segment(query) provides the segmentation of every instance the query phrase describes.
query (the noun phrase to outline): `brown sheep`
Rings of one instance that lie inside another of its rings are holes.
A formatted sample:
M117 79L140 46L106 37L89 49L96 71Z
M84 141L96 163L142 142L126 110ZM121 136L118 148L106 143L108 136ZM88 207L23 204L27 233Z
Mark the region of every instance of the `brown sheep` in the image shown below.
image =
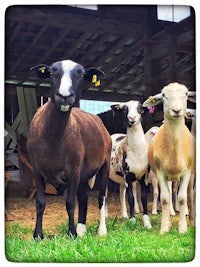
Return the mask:
M111 143L111 139L100 118L74 107L79 99L81 91L80 83L84 79L98 83L98 76L102 74L99 70L91 69L87 70L81 65L69 60L54 63L50 66L42 65L33 68L40 76L51 77L51 87L52 93L51 100L48 102L37 111L31 123L27 143L27 148L35 173L37 191L36 204L37 217L34 234L34 238L43 238L42 223L43 213L46 205L45 196L45 186L47 182L53 184L56 188L60 185L65 185L67 189L66 200L66 208L69 219L69 236L76 237L78 233L81 237L86 231L87 198L86 191L86 186L90 178L97 173L100 181L99 203L100 217L99 235L106 235L105 210L105 192L109 175ZM79 212L77 228L75 230L74 215L76 195L78 199Z

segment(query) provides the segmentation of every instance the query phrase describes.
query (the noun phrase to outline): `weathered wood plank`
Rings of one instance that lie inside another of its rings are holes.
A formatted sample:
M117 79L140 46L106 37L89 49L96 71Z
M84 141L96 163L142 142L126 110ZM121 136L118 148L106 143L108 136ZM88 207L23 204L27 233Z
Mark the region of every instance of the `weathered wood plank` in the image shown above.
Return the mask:
M18 113L12 125L10 126L6 121L5 124L5 128L8 134L7 135L5 139L5 145L7 146L10 141L11 138L15 143L16 145L17 143L17 141L16 132L19 126L20 122L20 113Z
M26 109L27 117L28 129L30 125L30 124L35 113L37 109L37 105L36 94L35 89L32 89L24 88L24 93Z
M35 113L37 109L37 103L35 89L29 89L21 87L17 87L17 94L19 107L21 122L22 128L22 132L24 136L27 136L30 123L31 123L32 118Z
M17 93L19 109L21 120L23 135L26 136L27 136L28 132L28 122L26 110L26 105L24 96L24 92L23 87L17 87Z

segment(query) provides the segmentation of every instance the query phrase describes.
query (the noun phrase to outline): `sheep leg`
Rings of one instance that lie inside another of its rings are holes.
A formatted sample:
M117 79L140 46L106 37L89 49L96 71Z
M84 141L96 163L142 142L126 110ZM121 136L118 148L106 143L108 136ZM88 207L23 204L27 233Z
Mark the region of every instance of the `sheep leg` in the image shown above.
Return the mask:
M170 201L170 194L168 185L167 181L163 175L161 174L163 173L157 173L158 181L159 179L160 191L160 195L162 210L162 214L161 225L160 234L163 234L169 231L171 223L170 218L170 205L169 207Z
M45 185L46 185L42 176L38 175L38 179L36 179L36 186L37 190L36 195L36 224L33 236L34 239L40 238L43 239L42 223L44 210L45 210L46 203L45 194Z
M119 187L120 191L120 195L121 209L122 217L124 218L128 218L128 215L126 205L126 188L124 184L120 184L120 189Z
M82 237L86 232L86 223L87 207L88 197L86 193L86 187L87 183L85 184L80 184L77 192L78 204L79 208L78 215L78 222L76 230L78 235Z
M179 184L177 181L174 186L174 190L173 188L174 192L175 198L175 211L179 212L178 198L178 194Z
M75 202L76 198L77 186L76 186L78 183L76 178L74 177L72 177L70 182L69 185L66 198L66 209L68 214L69 222L69 228L68 233L69 237L75 238L77 237L77 233L75 227L74 220Z
M148 214L147 202L148 186L147 184L146 186L145 179L145 175L141 178L140 182L141 186L141 199L143 207L143 217L144 227L149 228L147 229L151 229L152 228Z
M152 175L152 179L153 195L153 203L152 210L152 214L155 214L153 215L157 214L157 209L158 211L157 204L159 192L158 185L158 180L156 176L154 175Z
M179 212L178 196L179 183L177 182L175 182L173 189L173 190L175 197L175 211ZM185 211L185 215L189 215L189 213L188 206L187 206Z
M106 189L108 185L109 174L110 162L110 158L103 166L100 170L98 174L100 182L100 188L98 200L100 213L100 222L98 230L98 234L99 236L103 236L107 234L106 221Z
M135 213L139 213L140 212L137 196L138 193L137 188L137 181L136 181L132 183L133 192L134 200L134 207Z
M170 194L170 215L175 216L176 214L173 207L172 192L172 181L168 181L169 190Z
M188 187L188 200L189 212L190 210L189 214L189 218L192 226L195 226L195 175L193 174L192 173Z
M130 214L130 220L135 221L134 210L134 201L133 192L132 183L135 179L136 181L135 175L132 173L128 173L126 176L126 181L128 185L127 189L128 199L129 208Z
M179 233L185 233L187 230L186 212L187 204L187 193L188 185L190 181L191 173L188 171L187 170L185 174L182 178L180 182L179 192L178 193L178 200L180 212L179 225Z

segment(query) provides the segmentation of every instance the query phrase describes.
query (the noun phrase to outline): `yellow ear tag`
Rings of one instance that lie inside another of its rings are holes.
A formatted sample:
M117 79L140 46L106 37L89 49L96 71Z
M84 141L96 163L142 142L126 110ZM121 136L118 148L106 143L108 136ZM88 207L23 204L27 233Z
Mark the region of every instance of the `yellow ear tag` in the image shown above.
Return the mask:
M95 73L92 77L92 83L96 83L97 81L97 75Z
M46 67L43 67L38 70L42 73L45 73L46 69Z
M101 83L100 80L96 81L95 84L96 87L101 85L99 84Z

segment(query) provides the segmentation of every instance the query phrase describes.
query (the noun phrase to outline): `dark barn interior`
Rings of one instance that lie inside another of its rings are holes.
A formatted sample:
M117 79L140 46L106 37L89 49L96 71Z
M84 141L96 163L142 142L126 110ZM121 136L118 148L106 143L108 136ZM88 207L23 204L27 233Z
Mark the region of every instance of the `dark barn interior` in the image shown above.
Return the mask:
M79 63L86 67L96 67L105 72L100 87L94 87L90 84L85 87L81 99L112 101L121 102L133 99L143 102L149 96L160 92L163 86L175 81L185 84L191 90L196 90L195 79L195 11L190 7L190 16L179 22L171 22L157 19L157 6L151 5L99 5L96 10L92 10L69 6L61 5L52 6L48 5L44 6L29 5L25 6L8 6L5 15L5 129L5 171L7 195L17 194L26 197L31 197L35 194L34 179L26 150L26 138L31 120L35 112L40 105L48 101L50 84L48 79L44 81L36 77L29 71L30 67L43 63L48 64L65 59L70 59ZM162 106L159 105L154 114L149 114L148 110L144 113L143 126L145 131L154 125L161 125L163 118ZM55 189L49 186L46 192L57 193ZM107 123L111 121L106 114L102 115ZM194 103L188 106L194 108ZM110 133L116 132L111 128Z

